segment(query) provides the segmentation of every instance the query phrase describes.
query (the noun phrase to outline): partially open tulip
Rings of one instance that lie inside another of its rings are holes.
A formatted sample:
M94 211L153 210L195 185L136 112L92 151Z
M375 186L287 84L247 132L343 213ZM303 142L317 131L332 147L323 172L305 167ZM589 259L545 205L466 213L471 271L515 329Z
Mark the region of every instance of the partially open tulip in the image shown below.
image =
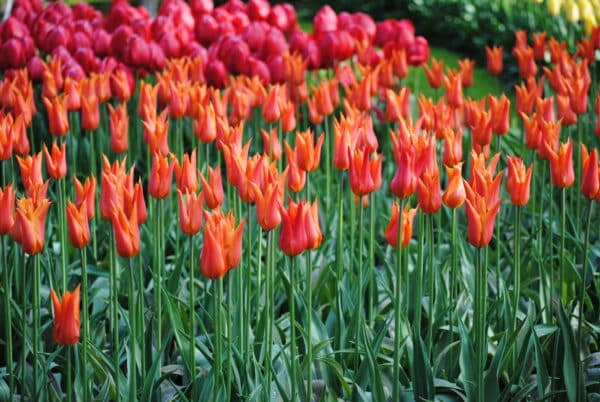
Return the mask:
M453 209L459 208L464 202L466 198L466 192L464 186L462 175L462 163L461 163L452 167L446 165L446 169L448 176L448 184L446 189L442 196L442 200L445 205L450 208Z
M272 181L266 185L264 192L253 182L250 182L256 203L256 207L257 221L262 228L267 231L275 229L281 223L281 214L279 209L279 205L282 202L281 197L280 185L278 181Z
M472 245L478 248L487 246L491 240L494 231L495 219L500 209L500 199L494 201L481 195L472 189L468 182L464 182L467 196L466 203L467 227L467 239Z
M574 182L575 178L574 173L572 155L572 141L570 140L566 143L560 144L558 150L554 151L548 148L547 149L549 156L552 183L559 188L565 188L571 186Z
M54 341L58 344L68 346L72 346L78 342L80 334L80 285L78 285L73 292L65 291L60 301L53 288L50 292L53 307L54 323L54 327L53 331Z
M491 114L491 122L492 132L497 135L503 135L507 133L509 129L510 123L510 101L504 94L499 98L489 95L489 107Z
M452 107L456 109L460 108L463 103L463 87L460 74L451 74L450 76L444 77L445 95L448 104Z
M231 269L236 267L239 263L241 258L242 236L246 220L242 220L239 225L235 228L235 221L232 211L226 217L222 211L218 210L212 213L205 212L205 217L206 221L204 235L204 243L200 260L201 269L203 274L210 279L217 279L221 277Z
M14 240L20 244L24 252L30 255L39 254L43 249L45 242L45 224L48 211L51 203L48 199L43 199L36 204L32 198L22 198L17 201L16 217L11 234Z
M78 207L69 200L66 207L67 222L70 242L74 248L83 248L90 242L90 232L87 213L87 207L83 203Z
M262 136L264 151L263 149L264 154L268 155L271 160L276 161L281 157L282 153L282 149L280 141L276 130L274 129L269 132L261 128L261 138Z
M10 233L13 227L15 219L14 214L15 202L15 198L16 194L12 187L12 184L8 184L4 189L0 188L0 235L4 235Z
M444 60L438 60L434 57L432 57L431 62L431 68L427 64L423 64L423 68L425 72L428 81L431 88L435 89L440 88L443 84L444 75L443 71L444 67Z
M41 164L42 162L42 153L40 152L32 156L26 156L24 159L17 155L17 160L21 174L21 178L23 185L27 191L30 191L35 185L39 183L43 183Z
M208 169L209 171L209 175L208 182L201 172L200 174L200 179L202 183L202 191L204 195L204 200L209 209L213 209L217 208L223 204L224 200L224 192L222 183L222 179L220 167L218 166L213 170L209 165Z
M324 134L320 135L315 145L314 140L314 134L310 129L306 131L296 133L296 142L295 146L296 152L296 160L300 168L306 172L310 172L314 170L319 166L321 150L324 139Z
M508 191L512 202L516 206L523 206L527 204L530 194L530 186L533 169L533 165L531 165L526 169L522 159L518 157L507 156L508 174L506 185Z
M497 46L489 47L487 46L485 47L487 59L487 69L489 73L493 75L497 75L501 73L503 69L503 46Z
M596 148L592 149L590 154L584 144L581 144L582 166L581 191L584 196L590 199L596 199L600 194L600 167L598 164L598 153ZM1 196L0 198L0 205L1 203ZM1 226L0 228L0 234L1 232Z
M202 209L203 195L202 191L198 194L192 193L186 193L185 197L179 189L178 192L178 196L179 216L180 226L183 233L189 236L195 235L200 231L202 222Z
M413 222L418 208L411 209L409 205L405 205L400 217L400 207L397 202L393 202L392 207L392 214L388 225L385 231L385 238L392 248L398 248L399 232L401 227L401 237L400 242L402 248L406 248L410 243L413 230Z
M8 160L12 156L14 139L13 128L13 122L12 115L8 114L0 114L0 161Z
M169 130L169 123L167 119L167 108L158 115L154 112L146 112L147 115L142 122L144 129L144 141L147 143L152 154L158 153L162 155L166 155L169 154L168 136Z
M184 154L181 165L176 159L174 168L177 187L183 192L196 192L198 188L196 156L196 151L195 148L192 152L191 157L188 153Z
M75 189L75 204L78 208L84 204L86 205L87 215L88 219L92 219L95 215L96 179L93 175L89 178L86 178L83 184L77 179L74 175L73 178Z
M415 152L413 147L408 147L400 153L400 159L394 177L390 183L390 187L393 194L402 199L410 197L416 190L418 179L415 169Z
M139 253L140 247L140 237L137 208L135 202L128 217L122 209L113 207L112 221L117 253L124 258L130 258L135 256Z
M66 142L63 142L59 148L56 142L53 142L52 147L50 153L48 149L44 143L43 149L45 156L46 161L46 165L48 173L52 178L57 180L62 178L66 176L67 171L66 156Z
M49 130L52 135L57 136L63 136L67 134L69 130L68 110L65 105L66 95L59 96L61 97L56 96L50 99L44 97L43 102L48 113L49 125Z
M110 137L111 151L114 153L118 154L126 152L128 148L128 136L129 118L127 114L127 103L121 103L115 108L108 102L109 116Z
M470 59L466 58L458 61L463 88L467 88L473 85L473 77L475 62Z
M417 187L417 195L420 209L427 214L435 214L441 207L442 202L440 184L439 170L437 167L433 169L426 169L419 179Z
M357 196L363 196L369 194L378 189L381 185L382 154L377 154L371 159L369 152L363 149L356 149L350 156L349 176L350 186L353 192Z
M309 212L306 210L307 203L304 201L297 203L290 199L286 210L280 203L280 209L282 220L282 225L279 240L279 245L282 251L288 256L295 256L306 250L308 246L308 240L305 228L305 214Z
M99 107L98 98L96 97L89 98L85 96L81 96L81 128L87 131L92 131L98 128L100 122Z
M174 164L170 156L162 156L158 154L154 154L153 161L148 186L148 193L153 197L157 199L165 199L169 194L171 187Z

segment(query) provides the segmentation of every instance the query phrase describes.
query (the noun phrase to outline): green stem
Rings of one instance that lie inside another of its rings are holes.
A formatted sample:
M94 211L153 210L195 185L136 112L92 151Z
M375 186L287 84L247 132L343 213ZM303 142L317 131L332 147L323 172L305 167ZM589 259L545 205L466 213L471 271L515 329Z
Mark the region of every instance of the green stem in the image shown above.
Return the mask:
M120 357L119 336L118 308L118 268L115 253L116 245L114 235L114 231L111 231L111 241L110 254L109 258L110 262L109 278L110 284L110 310L113 350L113 365L115 388L115 401L119 402L120 398L119 380L120 366L119 361Z
M265 312L266 316L265 323L265 329L266 333L265 340L265 359L266 363L265 367L266 375L266 392L267 400L271 401L271 385L272 363L272 322L274 315L274 300L273 277L273 269L272 265L273 255L273 231L269 231L267 237L267 250L266 273Z
M137 326L138 331L137 336L138 336L139 350L141 351L140 362L141 368L140 372L143 379L146 375L146 348L145 335L146 337L144 319L146 309L144 305L144 295L145 291L143 270L142 257L138 256L137 259L138 273L137 278L138 282L137 303L137 314L138 322Z
M520 242L521 220L521 207L516 206L515 211L514 236L513 259L514 276L513 283L513 326L512 330L513 332L517 330L518 319L517 318L519 310L520 288L521 277L520 256ZM515 347L512 354L513 372L516 368L518 350L518 346L515 342Z
M476 252L475 299L475 308L474 315L476 334L475 340L476 358L476 379L477 401L485 401L485 388L484 377L485 363L487 352L486 325L486 305L487 283L487 258L481 255L488 250L477 247Z
M330 122L331 116L324 116L324 133L325 137L324 144L325 148L326 164L326 195L327 209L329 209L331 197L331 182L332 178L331 169L331 157L332 147L331 143L332 137L330 127Z
M87 401L91 400L90 395L89 384L87 376L88 374L87 366L88 356L88 343L90 334L89 327L89 322L88 311L89 306L88 301L88 284L87 261L87 255L86 246L81 249L81 290L82 308L83 334L81 342L82 344L82 368L83 400Z
M538 216L539 218L537 236L537 243L539 260L540 280L542 285L541 288L544 302L542 307L544 311L544 323L550 323L552 319L551 314L551 286L548 286L548 282L547 278L550 277L548 270L544 265L543 238L543 233L544 221L543 217L545 209L544 191L544 185L547 174L547 164L543 163L542 173L540 177L540 198Z
M592 214L594 200L590 200L586 220L586 227L585 231L582 270L578 299L579 307L579 313L577 323L577 341L576 346L578 362L577 379L577 390L576 397L577 402L585 400L585 388L583 380L583 366L580 361L583 338L583 330L582 326L584 318L584 301L587 278L587 268L589 244L589 238Z
M343 192L343 187L344 179L342 175L339 180L338 197L338 226L336 242L337 247L336 252L336 271L337 293L336 297L337 311L337 318L338 324L336 327L336 336L335 341L337 344L337 350L342 350L344 347L344 343L342 337L344 324L343 323L344 318L343 311L343 274L344 270L343 257L343 245L344 241L343 234L344 227L343 210L344 201ZM343 353L337 354L340 364L343 360Z
M428 270L429 294L429 312L428 323L427 342L429 357L431 360L433 352L433 337L434 325L433 325L435 316L434 312L435 298L435 285L434 256L434 216L431 214L428 215Z
M233 281L234 277L231 273L228 275L227 300L227 312L226 316L227 320L227 327L226 331L227 335L227 350L226 373L225 385L226 387L226 400L230 400L231 395L232 363L233 335L232 321L233 303Z
M400 200L400 213L398 225L398 242L396 250L396 268L395 283L394 306L394 315L395 321L394 332L393 367L393 380L392 385L393 389L392 398L393 401L400 401L400 381L399 377L400 369L400 342L401 332L400 328L401 322L401 275L403 271L402 254L402 213L404 205L404 200Z
M295 316L295 295L294 297L295 286L294 257L290 257L289 270L290 289L289 296L289 311L290 333L290 354L291 376L290 382L291 390L290 398L292 402L297 401L296 386L296 339Z
M312 331L312 283L311 279L312 271L312 263L311 252L309 249L307 252L306 287L306 300L307 306L306 310L307 318L306 326L307 336L307 371L306 375L307 387L307 397L312 401L312 374L313 354Z
M135 288L135 276L133 267L132 258L129 258L129 288L128 286L129 318L130 331L129 336L129 349L130 354L129 359L129 401L133 401L137 400L136 396L137 388L136 382L137 372L136 368L137 364L136 347L137 349L136 338L137 331L136 324L136 316L135 311L136 311Z
M561 188L561 234L559 256L559 296L562 301L563 305L567 305L567 285L565 282L564 272L565 270L565 257L564 253L565 245L566 219L566 188Z
M371 329L375 323L375 316L374 307L376 303L377 293L377 286L375 274L375 258L374 254L375 234L375 193L373 192L370 196L370 210L369 233L368 256L369 254L368 277L368 310Z
M421 333L421 318L424 269L424 264L423 251L425 248L424 232L423 228L424 222L423 223L424 217L422 212L418 210L417 223L418 246L417 253L417 259L415 287L414 293L413 312L414 321L413 322L413 331L415 332L416 338L419 338ZM405 286L406 286L407 294L410 286L408 278L405 278L406 282Z
M361 344L362 340L360 335L362 328L364 309L364 304L363 295L364 289L363 266L363 254L364 232L364 209L362 205L361 197L359 197L359 217L358 256L358 263L356 266L356 270L358 278L358 285L357 283L358 291L355 312L357 315L354 337L355 335L355 354L354 361L355 373L358 377L358 369L360 360Z
M4 297L5 297L4 304L4 311L6 322L5 328L6 344L6 367L8 379L9 391L9 400L13 401L14 389L13 358L12 315L11 305L12 299L11 290L11 284L9 278L9 265L7 259L7 252L5 244L5 236L0 236L0 245L2 249L3 268L2 269L3 273Z
M456 244L457 232L457 209L453 208L452 211L451 246L452 244L451 255L450 293L450 302L451 306L450 319L450 344L454 343L454 332L457 325L457 311L456 307L458 266L458 252ZM454 346L450 350L450 359L449 361L452 368L455 366L454 353Z
M157 203L157 232L155 238L158 244L156 252L157 254L157 259L155 269L155 296L156 304L155 308L156 326L157 352L162 348L162 330L163 326L162 319L162 277L164 260L163 255L164 252L163 237L165 235L164 226L163 199L159 199ZM160 367L162 364L162 355L160 358L161 363L159 365L157 375L160 373Z
M34 273L33 296L33 400L41 400L41 396L39 393L39 381L41 378L41 374L39 370L39 361L41 353L40 346L40 302L41 304L40 295L40 261L39 254L33 255L34 261Z
M223 295L223 280L222 277L217 280L218 291L213 291L214 300L213 305L213 313L216 320L214 332L215 346L214 361L215 367L214 380L215 382L213 392L213 402L219 401L219 394L221 386L221 376L222 350L221 339L222 337L221 302Z
M195 267L194 251L193 236L189 236L189 244L190 264L189 270L190 304L190 361L192 365L192 371L190 374L190 378L192 385L192 401L197 399L196 363L195 354L195 280L194 265Z

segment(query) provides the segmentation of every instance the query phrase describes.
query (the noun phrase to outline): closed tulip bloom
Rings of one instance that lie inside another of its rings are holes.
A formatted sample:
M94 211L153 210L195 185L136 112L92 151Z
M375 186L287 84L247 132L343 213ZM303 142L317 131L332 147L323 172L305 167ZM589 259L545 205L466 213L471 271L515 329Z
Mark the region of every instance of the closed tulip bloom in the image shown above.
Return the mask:
M395 175L390 183L390 187L393 194L402 199L405 199L411 196L415 191L417 186L418 178L415 171L415 154L413 146L400 153L398 166Z
M126 152L128 148L128 136L129 118L127 114L127 103L121 103L115 108L113 108L112 104L108 102L109 116L110 137L111 151L117 154Z
M54 342L61 345L72 346L78 342L80 334L80 285L78 285L73 292L65 291L60 301L53 289L50 290L53 308L54 324L53 332Z
M285 209L280 203L280 208L282 219L282 225L279 240L279 245L282 251L288 256L295 256L306 250L308 246L308 240L305 228L305 219L304 215L308 212L305 207L307 203L303 201L296 203L290 198L287 209Z
M36 204L32 198L22 198L17 201L16 216L12 232L13 237L21 246L24 252L30 255L39 254L43 249L45 242L45 224L48 211L51 203L45 198Z
M126 188L124 192L124 209L127 214L131 213L134 205L137 213L137 220L138 226L146 222L148 215L147 210L142 183L140 178L139 180L135 185L132 191Z
M13 227L15 219L14 212L15 204L15 200L16 194L12 187L12 184L8 184L4 189L0 188L0 235L4 235L10 233Z
M204 143L209 143L215 140L217 136L216 117L215 111L212 103L207 103L207 105L199 105L197 108L197 115L194 120L193 124L194 128L194 132L197 138Z
M269 132L261 128L261 134L263 142L264 154L268 155L271 160L274 161L278 160L282 154L282 149L280 141L276 130L274 129Z
M52 147L50 153L48 149L44 143L43 149L45 156L46 161L46 165L48 173L52 178L57 180L62 178L66 176L67 171L66 156L66 142L63 142L59 148L56 142L53 142Z
M575 180L572 156L572 141L568 140L567 144L561 143L557 151L553 151L549 150L549 158L551 173L552 183L559 188L565 188L571 186Z
M280 99L280 91L281 87L278 85L274 85L269 92L264 104L263 103L262 112L263 118L266 122L270 123L274 123L278 121L281 116Z
M93 176L85 179L83 185L74 175L73 177L76 197L75 200L75 204L78 208L85 203L86 207L86 214L89 220L95 216L96 178Z
M227 267L223 247L212 230L208 230L208 224L204 232L204 240L200 262L202 274L211 279L218 279L227 273Z
M466 58L458 61L460 72L463 88L467 88L473 85L473 75L475 64L473 60Z
M462 175L462 163L452 167L446 165L446 169L448 176L448 184L446 189L442 196L443 204L452 209L456 209L463 205L466 198L466 192L464 186Z
M178 190L178 196L179 216L180 226L183 233L189 236L195 235L200 232L202 221L202 211L203 193L201 192L198 194L192 193L188 193L184 196L180 190Z
M162 156L158 154L154 154L153 161L148 186L148 193L153 197L157 199L165 199L169 194L171 187L174 164L170 156Z
M12 115L8 114L6 115L0 114L0 161L8 160L12 156L14 140L13 127L13 122Z
M99 105L97 97L87 98L89 97L81 96L81 126L83 130L92 131L98 128L100 120L99 111Z
M296 193L301 191L304 187L306 182L306 171L300 168L294 159L288 158L288 171L287 180L289 190Z
M405 205L404 209L400 217L400 208L398 202L393 202L392 207L392 213L390 221L385 231L385 238L392 248L398 248L399 232L401 227L401 247L406 248L410 243L413 230L413 222L418 208L411 209L409 205Z
M304 216L304 227L306 232L307 238L307 249L312 250L317 248L321 245L323 238L320 228L318 213L318 203L316 199L312 204L308 202L305 207L307 210Z
M487 59L487 69L489 73L493 75L497 75L501 73L503 69L503 46L497 46L489 47L487 46L485 47Z
M66 207L67 222L70 242L74 248L83 248L90 242L90 233L86 205L82 203L80 207L78 207L69 200Z
M191 156L188 153L184 154L181 166L177 160L175 160L175 176L178 188L183 192L196 192L198 188L196 161L196 150L193 150Z
M290 132L296 129L297 124L296 117L296 111L295 104L289 100L282 105L281 123L281 127L283 132Z
M14 120L12 129L13 133L13 149L16 154L20 156L25 156L29 154L31 149L27 133L26 126L24 119L22 115L18 115Z
M208 167L209 173L209 177L208 182L205 178L201 172L200 175L200 179L202 183L202 191L204 195L204 200L209 209L213 209L217 208L223 204L224 200L224 192L222 183L222 179L220 167L218 165L214 170L210 166Z
M523 206L527 204L530 196L530 187L533 165L531 165L526 169L525 165L520 157L507 156L508 174L506 185L508 191L512 202L516 206Z
M446 127L442 129L442 137L444 140L444 149L442 157L443 164L450 166L454 166L458 164L462 161L462 129L460 128L456 131Z
M469 184L465 181L465 187L467 191L466 207L467 221L467 240L474 246L480 248L488 245L493 235L495 220L500 208L500 200L490 203L487 198L482 196L472 189Z
M525 79L531 77L535 77L538 69L534 58L533 49L528 46L521 49L515 49L514 55L518 62L520 75Z
M372 159L367 151L357 149L352 154L350 158L349 175L350 186L354 194L358 196L366 195L378 189L381 185L382 154L376 154Z
M127 74L123 69L116 69L111 73L110 78L110 82L111 92L115 97L115 98L121 102L127 102L131 98L132 92L131 87L129 84Z
M31 156L26 156L24 159L17 155L17 160L20 170L22 183L25 188L29 191L35 185L39 183L43 183L41 164L42 162L42 153L40 152Z
M439 88L443 85L444 73L443 75L444 64L444 60L438 60L435 58L431 58L431 68L427 64L423 64L423 68L425 72L428 82L431 88L435 89Z
M124 258L130 258L135 256L139 253L140 247L140 235L138 222L137 205L134 203L129 216L126 215L123 209L113 207L113 214L112 221L117 253Z
M55 136L63 136L68 133L69 129L68 111L65 106L65 95L59 96L61 97L56 96L50 99L44 97L43 102L46 108L48 115L50 133Z
M347 129L341 128L341 124L336 121L334 123L334 138L333 161L333 166L337 169L343 171L348 170L350 166L350 156L352 155L351 148L351 140L350 135Z
M535 112L531 117L521 112L520 115L522 119L525 139L525 143L528 149L535 150L539 148L542 138L542 132L538 124Z
M420 209L427 214L435 214L441 207L442 202L440 184L439 170L437 167L434 169L427 169L422 175L418 182L417 189L417 195Z
M452 107L456 109L461 107L463 103L463 88L460 74L453 74L444 78L445 95L447 103Z
M585 145L581 143L582 167L581 192L586 197L590 199L596 199L600 194L600 167L598 164L598 153L596 148L592 149L591 153L589 153ZM0 198L0 206L1 204L1 196Z

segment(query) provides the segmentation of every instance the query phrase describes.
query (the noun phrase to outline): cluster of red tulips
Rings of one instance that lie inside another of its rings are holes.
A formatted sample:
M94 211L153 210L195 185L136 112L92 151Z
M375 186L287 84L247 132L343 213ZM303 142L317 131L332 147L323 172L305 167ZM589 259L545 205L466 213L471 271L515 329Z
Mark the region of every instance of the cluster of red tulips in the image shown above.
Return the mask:
M182 398L224 400L254 396L270 400L275 391L287 400L311 399L318 376L333 367L343 385L326 384L327 391L346 399L370 391L376 400L400 400L403 387L410 387L417 398L434 399L434 386L419 386L442 374L457 381L469 400L497 399L486 393L492 350L508 355L503 371L510 378L525 370L517 357L527 348L516 334L526 327L522 309L541 311L541 324L556 324L556 348L562 341L574 371L567 381L557 374L537 391L541 397L564 387L570 400L586 400L586 373L580 358L593 347L583 342L593 202L600 202L600 169L596 137L600 136L600 95L595 77L598 40L582 38L572 55L565 44L540 34L517 33L513 54L524 82L516 87L516 111L522 124L511 124L511 103L507 95L469 98L475 62L463 59L456 70L435 59L423 66L430 86L445 91L437 100L410 92L411 70L429 60L428 45L407 20L376 23L366 14L338 14L326 5L315 17L312 35L299 30L293 6L232 0L214 9L212 1L165 1L154 19L142 8L116 0L106 16L89 6L17 1L12 16L0 26L0 65L6 68L0 87L0 229L6 346L4 352L10 399L27 394L33 399L160 399L166 375ZM54 319L54 341L61 345L77 345L78 373L74 382L71 349L65 348L64 357L45 353L42 297L49 290ZM539 272L536 301L522 291L521 264ZM490 75L503 70L503 48L486 48ZM537 256L527 263L521 256L521 236L527 232ZM510 306L504 320L488 321L489 304ZM560 212L560 242L555 246L554 203ZM562 320L565 310L578 321L575 332ZM464 257L464 239L474 247L474 258ZM451 356L443 366L435 363L437 351ZM185 370L161 373L178 360ZM457 234L464 227L460 208L465 204L466 236ZM58 370L65 374L56 382L44 380ZM505 189L514 208L502 203L506 167ZM465 291L472 315L462 314ZM193 273L199 268L209 281L197 281ZM504 332L502 340L488 338L489 331ZM254 364L244 375L232 366ZM391 373L385 389L378 371ZM580 254L568 253L567 240L573 248L584 246ZM394 258L381 243L385 240L397 252ZM417 241L413 241L413 219L417 218ZM448 242L447 263L439 254ZM465 370L465 360L474 362L474 370ZM383 337L394 347L381 348ZM98 287L109 289L100 297Z

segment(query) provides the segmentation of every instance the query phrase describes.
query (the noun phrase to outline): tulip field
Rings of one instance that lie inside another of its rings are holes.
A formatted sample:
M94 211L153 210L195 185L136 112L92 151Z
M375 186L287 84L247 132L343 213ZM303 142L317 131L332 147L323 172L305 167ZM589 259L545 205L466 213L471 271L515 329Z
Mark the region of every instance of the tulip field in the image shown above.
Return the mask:
M542 32L515 31L512 49L492 43L457 64L430 56L429 42L408 18L377 21L364 12L350 13L323 6L312 19L309 32L300 28L295 6L258 0L230 0L218 6L211 0L164 0L155 15L124 0L114 0L103 13L89 4L16 0L0 30L0 401L600 401L600 160L600 93L599 89L600 29L592 18L597 2L547 1L553 19L575 25L573 4L583 11L583 29L561 39ZM505 93L485 93L474 77L483 74L499 82L511 67L518 83L504 85Z

